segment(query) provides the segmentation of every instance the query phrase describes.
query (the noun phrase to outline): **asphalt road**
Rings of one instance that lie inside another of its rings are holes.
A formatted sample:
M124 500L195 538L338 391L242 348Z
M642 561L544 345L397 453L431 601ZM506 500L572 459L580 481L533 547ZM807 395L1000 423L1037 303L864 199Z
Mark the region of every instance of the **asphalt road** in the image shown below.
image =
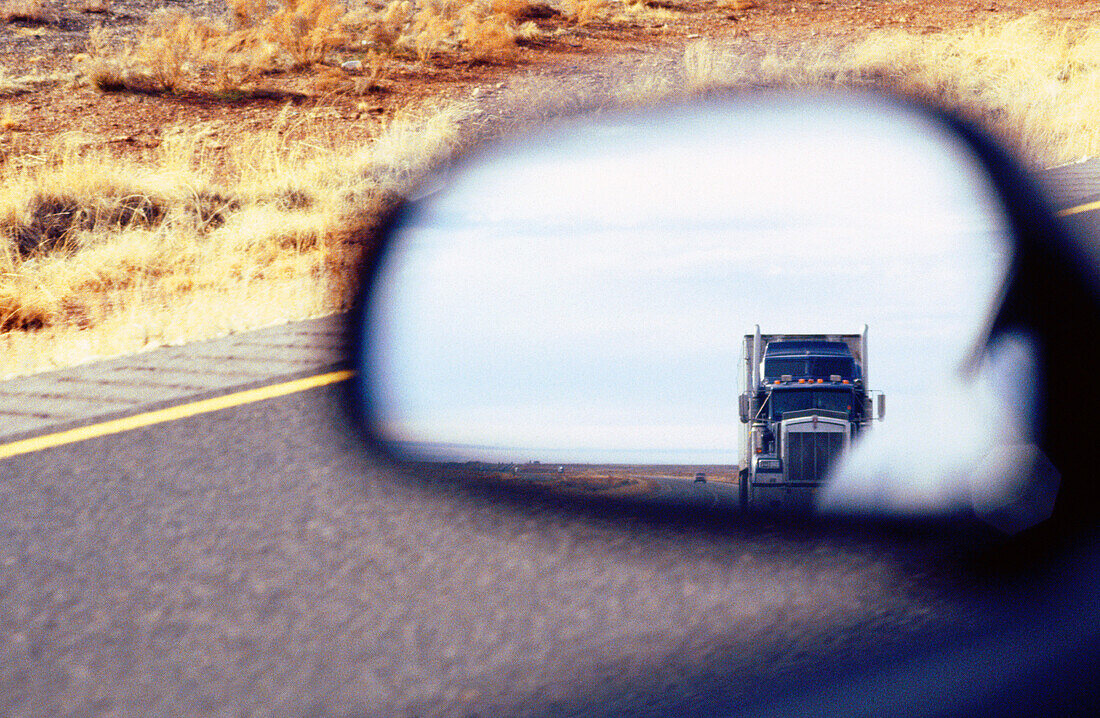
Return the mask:
M650 502L657 505L696 507L734 512L739 511L739 498L737 484L711 481L696 483L692 479L653 476L644 478L656 484L656 491L646 499Z
M678 706L742 700L764 689L773 677L808 670L824 658L862 657L915 633L978 622L982 597L966 587L966 569L946 546L918 537L903 540L848 533L825 535L795 526L733 523L717 514L571 506L450 485L428 486L367 456L339 408L337 385L0 460L0 715L602 715L624 710L657 716Z
M997 615L998 595L974 569L957 538L852 528L827 531L794 523L739 522L729 512L580 504L451 484L429 484L367 454L341 408L341 383L11 456L0 461L0 715L119 715L306 716L689 715L738 704L827 663L857 661L911 640L930 641L944 632L973 630Z

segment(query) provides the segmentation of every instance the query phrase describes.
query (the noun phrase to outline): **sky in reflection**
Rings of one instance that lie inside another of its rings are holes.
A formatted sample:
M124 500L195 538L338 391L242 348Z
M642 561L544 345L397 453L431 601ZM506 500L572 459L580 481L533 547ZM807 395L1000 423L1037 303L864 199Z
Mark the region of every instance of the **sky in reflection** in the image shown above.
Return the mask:
M908 110L859 98L773 98L646 117L614 117L558 130L482 157L455 171L444 189L418 202L382 267L370 308L367 356L375 382L374 404L389 435L399 441L444 445L441 455L456 459L729 464L737 462L739 339L758 322L764 332L854 333L870 325L868 383L888 394L888 418L875 432L913 432L942 401L944 421L954 421L949 401L960 361L979 336L1004 275L1009 245L1001 209L973 157L933 121Z

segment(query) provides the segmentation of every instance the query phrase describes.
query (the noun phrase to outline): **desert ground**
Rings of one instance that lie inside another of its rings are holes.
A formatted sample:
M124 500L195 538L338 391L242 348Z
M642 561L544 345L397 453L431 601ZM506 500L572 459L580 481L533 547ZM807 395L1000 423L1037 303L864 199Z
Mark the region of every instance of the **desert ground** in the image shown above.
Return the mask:
M698 473L703 473L707 481L735 485L738 479L738 465L604 464L574 464L540 463L536 461L523 463L445 462L414 462L417 472L476 482L492 481L528 488L535 488L580 495L599 494L611 496L626 496L651 490L656 479L665 479L692 482Z
M1032 166L1048 166L1100 154L1100 1L854 0L393 0L338 4L328 0L2 0L0 7L0 267L0 376L9 376L346 309L354 297L359 260L376 240L377 219L430 170L478 138L521 130L534 121L584 108L627 105L733 86L778 85L799 87L880 85L963 112L1000 137Z

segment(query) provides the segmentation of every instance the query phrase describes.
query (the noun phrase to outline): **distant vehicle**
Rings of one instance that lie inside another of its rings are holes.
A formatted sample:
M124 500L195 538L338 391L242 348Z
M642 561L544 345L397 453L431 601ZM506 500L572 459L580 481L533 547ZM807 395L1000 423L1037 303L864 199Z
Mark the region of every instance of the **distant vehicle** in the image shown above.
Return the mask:
M706 477L704 472L698 472L695 474L694 483L706 483Z
M808 506L834 461L873 420L872 394L878 395L878 420L885 418L885 396L880 392L872 392L867 385L867 325L861 334L827 335L761 335L759 326L744 338L742 362L743 391L740 396L740 417L742 428L739 492L742 508Z

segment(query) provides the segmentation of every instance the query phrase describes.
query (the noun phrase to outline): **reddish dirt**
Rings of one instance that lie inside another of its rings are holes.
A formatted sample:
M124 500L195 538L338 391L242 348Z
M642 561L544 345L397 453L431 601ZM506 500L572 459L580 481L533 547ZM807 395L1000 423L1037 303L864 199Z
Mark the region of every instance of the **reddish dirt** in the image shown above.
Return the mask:
M259 96L227 97L213 94L147 95L124 92L104 93L90 87L53 82L16 96L0 97L0 169L6 157L33 152L42 142L68 130L85 133L93 144L105 144L126 155L142 155L158 145L165 125L213 121L227 143L269 124L288 101L301 108L328 108L324 117L299 130L322 142L325 136L369 138L395 110L433 98L470 98L476 88L488 88L488 96L501 84L520 74L577 73L609 56L633 56L677 48L697 38L734 39L755 46L858 39L870 29L893 27L927 33L1045 9L1060 18L1087 18L1100 10L1100 0L755 0L729 0L721 4L704 0L650 0L650 6L678 8L681 16L665 25L643 21L626 23L593 22L579 27L560 16L536 21L546 31L563 31L522 48L518 57L507 62L473 62L463 56L445 56L428 63L392 61L375 88L361 95L349 91L353 80L336 67L316 68L267 78ZM135 37L152 11L162 7L216 18L226 11L223 3L212 0L109 0L106 12L90 13L91 0L57 0L41 20L13 19L0 23L0 66L11 77L72 71L74 55L85 50L89 29L100 23L115 37ZM335 53L338 61L357 58L354 52Z

